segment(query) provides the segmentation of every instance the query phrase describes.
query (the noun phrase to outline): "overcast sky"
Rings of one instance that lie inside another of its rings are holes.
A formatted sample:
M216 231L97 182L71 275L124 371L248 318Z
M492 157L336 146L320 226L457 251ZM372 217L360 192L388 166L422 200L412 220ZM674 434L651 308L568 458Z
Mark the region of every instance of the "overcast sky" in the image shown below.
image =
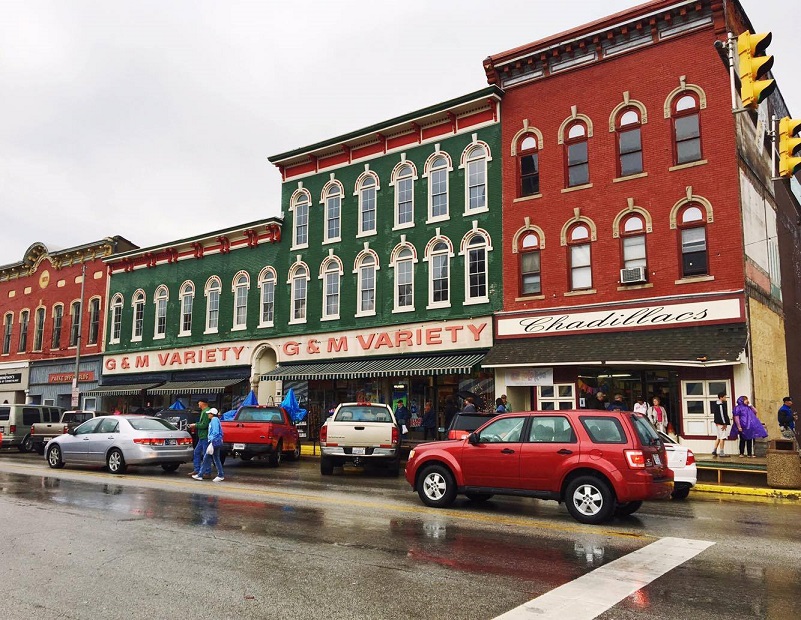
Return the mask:
M143 247L280 214L280 176L266 157L354 130L485 87L483 58L642 3L637 0L463 0L390 2L353 0L284 1L108 0L0 0L0 265L19 261L30 244L41 240L53 251L118 234ZM785 0L741 0L757 31L773 31L774 71L790 110L801 116L799 72L801 20L793 2Z

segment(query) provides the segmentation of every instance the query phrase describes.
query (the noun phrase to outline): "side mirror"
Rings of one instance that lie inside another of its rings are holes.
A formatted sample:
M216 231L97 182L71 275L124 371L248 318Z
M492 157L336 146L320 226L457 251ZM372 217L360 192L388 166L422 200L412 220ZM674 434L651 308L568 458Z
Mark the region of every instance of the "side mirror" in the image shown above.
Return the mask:
M479 443L479 439L477 434L475 432L471 432L468 436L468 442L472 445L476 445Z

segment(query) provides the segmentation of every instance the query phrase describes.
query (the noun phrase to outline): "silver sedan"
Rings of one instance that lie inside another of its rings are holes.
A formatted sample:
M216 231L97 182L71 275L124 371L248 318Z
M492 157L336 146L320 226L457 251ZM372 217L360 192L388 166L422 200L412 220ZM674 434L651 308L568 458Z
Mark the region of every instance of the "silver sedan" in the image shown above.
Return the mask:
M93 418L64 434L50 440L45 447L45 456L51 468L62 468L66 464L105 465L112 474L124 474L128 465L160 465L166 472L176 471L182 463L193 461L193 447L191 435L163 419L138 415L112 415Z

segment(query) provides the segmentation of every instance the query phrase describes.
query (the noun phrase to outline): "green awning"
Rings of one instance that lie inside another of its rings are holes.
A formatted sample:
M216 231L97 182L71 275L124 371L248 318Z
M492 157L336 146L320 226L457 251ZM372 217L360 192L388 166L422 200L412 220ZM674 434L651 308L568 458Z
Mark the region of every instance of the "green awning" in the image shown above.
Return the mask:
M224 392L229 387L247 380L246 377L241 379L202 380L196 381L173 381L167 382L153 389L148 390L149 394L187 394L199 393L203 394Z
M392 358L348 360L333 362L301 363L297 364L284 364L269 372L261 375L261 380L299 380L344 378L345 379L385 376L458 374L467 374L484 358L485 353L425 357L413 356L401 356Z
M110 385L99 386L84 392L84 395L91 396L118 395L136 395L160 384L151 382L149 383L130 384Z

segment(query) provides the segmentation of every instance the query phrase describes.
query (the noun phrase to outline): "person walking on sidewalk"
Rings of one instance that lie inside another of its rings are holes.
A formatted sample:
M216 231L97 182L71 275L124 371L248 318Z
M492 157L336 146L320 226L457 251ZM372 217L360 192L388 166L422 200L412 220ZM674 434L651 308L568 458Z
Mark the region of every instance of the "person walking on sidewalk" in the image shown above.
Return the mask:
M224 481L224 472L221 460L221 447L223 443L223 433L219 417L219 413L216 408L212 408L207 411L209 422L207 438L207 447L201 464L200 471L211 471L211 462L213 460L217 475L212 482L220 482ZM193 479L201 481L204 479L201 473L192 476Z
M754 439L767 437L767 433L756 412L755 408L751 406L747 396L742 396L738 398L737 403L732 413L734 423L729 438L736 439L739 435L739 456L744 458L746 450L749 458L754 458Z
M201 410L200 416L198 422L189 426L190 432L197 432L198 440L193 453L193 471L189 476L202 475L210 475L210 464L205 473L201 469L203 460L208 444L208 438L209 418L208 414L209 408L209 404L204 398L198 399L198 405Z
M713 457L728 457L729 455L725 454L725 441L728 437L729 432L728 428L731 423L728 411L727 398L726 392L719 392L717 401L711 404L714 418L714 423L716 426L716 439L712 454Z

